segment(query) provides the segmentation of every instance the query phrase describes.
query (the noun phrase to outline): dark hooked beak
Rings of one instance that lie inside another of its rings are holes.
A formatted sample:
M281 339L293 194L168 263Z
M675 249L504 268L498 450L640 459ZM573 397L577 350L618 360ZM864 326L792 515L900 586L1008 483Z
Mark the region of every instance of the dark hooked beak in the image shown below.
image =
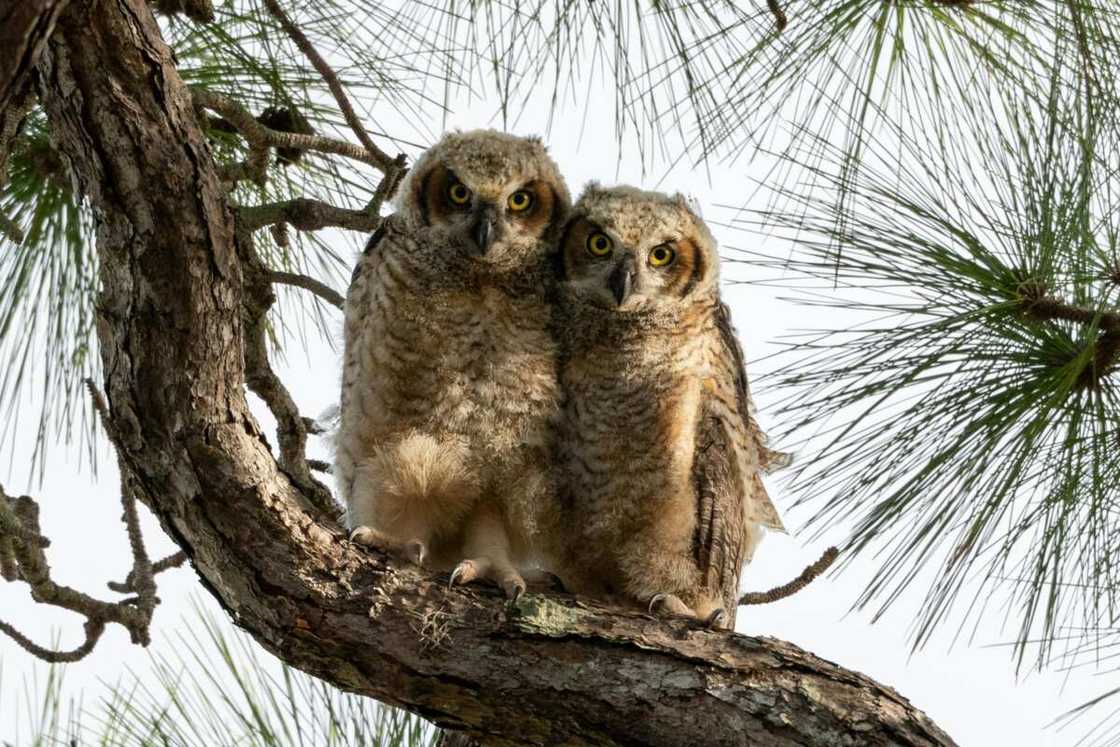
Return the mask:
M611 273L608 279L608 285L616 301L617 305L621 306L629 296L632 290L633 281L636 273L636 267L633 257L626 255L622 261Z
M493 206L482 203L475 209L475 221L471 228L471 236L474 242L477 256L485 256L489 250L494 240L496 232L496 216Z

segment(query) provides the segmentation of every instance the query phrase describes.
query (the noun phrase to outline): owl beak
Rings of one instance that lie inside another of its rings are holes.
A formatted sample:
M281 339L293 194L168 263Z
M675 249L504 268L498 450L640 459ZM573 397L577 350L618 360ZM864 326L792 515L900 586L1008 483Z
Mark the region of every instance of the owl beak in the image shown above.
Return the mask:
M619 307L621 307L630 294L636 272L635 262L631 256L627 255L619 265L613 270L608 278L608 285Z
M493 206L486 204L480 204L476 209L475 222L471 229L471 236L474 241L476 250L478 256L485 256L492 245L496 233L495 228L496 218Z

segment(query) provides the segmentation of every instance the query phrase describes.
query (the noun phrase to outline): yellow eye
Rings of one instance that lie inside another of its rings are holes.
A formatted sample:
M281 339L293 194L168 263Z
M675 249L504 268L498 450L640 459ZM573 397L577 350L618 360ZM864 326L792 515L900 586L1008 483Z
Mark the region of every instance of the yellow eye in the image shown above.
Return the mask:
M508 205L510 210L516 212L522 212L528 209L533 204L533 196L527 191L522 190L512 193L508 199Z
M665 267L670 265L674 260L676 255L674 250L667 245L659 245L650 252L649 259L649 264L654 267Z
M613 243L609 237L602 233L594 233L587 239L587 247L589 252L594 256L601 257L608 255L611 251Z
M467 204L471 198L471 191L461 183L456 182L448 187L448 198L453 204L461 206Z

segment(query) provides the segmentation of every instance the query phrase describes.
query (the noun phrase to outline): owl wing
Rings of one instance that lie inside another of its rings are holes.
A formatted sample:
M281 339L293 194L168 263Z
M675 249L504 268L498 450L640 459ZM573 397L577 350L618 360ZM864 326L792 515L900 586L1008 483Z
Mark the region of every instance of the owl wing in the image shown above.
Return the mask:
M368 300L370 278L376 257L377 249L387 232L387 222L392 218L386 218L381 223L370 237L362 254L359 258L352 275L344 305L344 357L342 387L340 406L344 411L348 403L350 390L355 382L356 358L356 346Z
M755 420L741 348L730 323L730 314L725 304L719 304L716 316L717 335L711 355L713 376L704 390L702 416L698 426L693 476L696 484L697 516L695 547L697 564L709 589L718 590L724 601L725 611L733 618L737 603L739 578L743 565L749 561L763 526L783 530L781 520L761 480L760 471L778 466L786 457L766 447L765 437Z
M386 223L392 218L386 218L371 236L353 272L344 305L344 351L342 381L339 404L340 418L348 413L353 391L360 377L361 332L369 302L370 286L373 269L378 258L377 251L387 232ZM353 462L341 453L341 441L336 446L336 478L344 500L348 500L352 485Z

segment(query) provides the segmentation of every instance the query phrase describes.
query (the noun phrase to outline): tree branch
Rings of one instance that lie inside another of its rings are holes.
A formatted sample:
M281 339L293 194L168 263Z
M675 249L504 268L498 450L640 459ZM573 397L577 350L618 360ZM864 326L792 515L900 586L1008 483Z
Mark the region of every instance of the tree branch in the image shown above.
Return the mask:
M304 54L324 79L351 129L370 155L374 157L380 170L387 174L394 164L394 159L377 147L361 123L335 72L313 46L305 35L287 16L276 0L264 0L267 9L278 21L284 30Z
M188 558L185 552L179 551L151 564L151 575L154 576L171 569L180 567L187 562ZM108 586L111 590L121 594L136 593L137 585L134 573L130 573L124 582L108 582Z
M768 9L774 18L776 28L779 33L783 32L788 24L788 19L778 0L766 0Z
M344 298L339 293L320 281L304 275L278 271L270 271L267 276L271 282L290 285L308 290L323 300L341 310L344 304Z
M256 206L242 206L237 208L238 227L248 231L254 231L267 226L279 223L287 223L300 231L314 231L329 227L336 227L365 232L373 231L381 221L376 213L344 209L316 200L304 198L299 198L287 201Z
M104 631L104 623L88 619L84 626L85 636L84 642L74 649L67 651L60 651L41 647L8 623L0 620L0 631L9 637L18 645L33 656L49 663L72 663L81 660L93 650Z
M47 661L58 662L73 662L88 654L96 644L107 622L119 624L128 630L133 642L142 645L149 644L149 625L155 603L154 584L138 587L138 598L116 602L102 601L52 580L44 549L50 544L42 534L38 519L39 507L29 496L9 497L0 486L0 554L6 582L22 581L30 587L32 597L36 602L62 608L86 617L86 642L70 652L58 652L38 646L8 623L0 621L0 630L29 652ZM143 568L144 559L142 551L138 554L133 544L135 568ZM126 508L126 519L131 539L133 528L138 533L140 528L129 520Z
M251 148L266 146L314 151L339 155L381 168L382 164L380 159L363 148L348 142L317 135L276 131L262 125L239 103L202 89L192 89L193 99L197 106L212 110L226 119L245 137Z
M1116 370L1120 359L1120 312L1084 307L1070 304L1061 299L1048 294L1046 289L1037 283L1028 281L1022 284L1019 289L1020 305L1027 316L1038 321L1067 321L1083 326L1095 325L1100 334L1093 342L1093 353L1091 363L1082 370L1075 383L1078 389L1097 389L1106 377Z
M712 631L566 597L529 594L508 608L496 591L457 588L348 543L341 528L308 515L309 498L273 458L245 402L244 385L257 356L265 298L247 298L268 285L235 232L216 167L158 27L140 0L92 0L68 11L41 71L45 106L55 136L99 217L98 244L101 279L97 327L113 424L127 460L163 525L189 555L210 592L258 641L285 661L337 685L410 710L491 744L805 745L950 745L952 740L894 691L781 642Z
M240 231L238 235L237 244L244 268L246 284L244 297L245 341L244 353L245 381L248 387L264 401L277 420L277 435L280 451L280 466L307 495L316 510L332 519L338 519L341 513L328 488L313 476L306 460L306 427L295 403L287 389L273 370L268 359L266 313L275 301L272 283L277 274L265 268L257 256L251 233ZM291 275L303 279L310 285L318 281ZM334 292L322 285L322 287L329 294Z
M0 115L6 113L16 100L24 96L29 77L55 27L57 19L70 0L8 0L0 5Z

